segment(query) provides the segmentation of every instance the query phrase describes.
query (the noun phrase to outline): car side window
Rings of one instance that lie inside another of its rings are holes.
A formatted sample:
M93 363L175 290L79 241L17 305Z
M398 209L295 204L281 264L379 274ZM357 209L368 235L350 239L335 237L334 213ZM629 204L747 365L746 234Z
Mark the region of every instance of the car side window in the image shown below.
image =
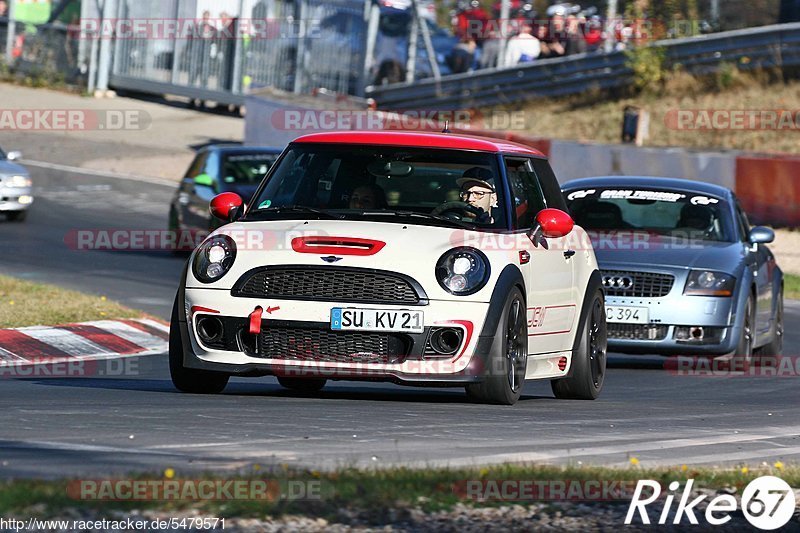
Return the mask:
M551 208L555 208L567 212L567 205L556 177L550 165L546 159L535 158L531 160L532 168L537 177L540 184L546 200L547 206Z
M548 206L544 194L537 178L527 158L511 158L505 157L506 171L513 195L513 208L515 212L518 228L529 228L533 226L537 213Z
M186 173L183 179L192 179L201 174L205 167L206 161L208 157L208 152L202 152L196 156Z

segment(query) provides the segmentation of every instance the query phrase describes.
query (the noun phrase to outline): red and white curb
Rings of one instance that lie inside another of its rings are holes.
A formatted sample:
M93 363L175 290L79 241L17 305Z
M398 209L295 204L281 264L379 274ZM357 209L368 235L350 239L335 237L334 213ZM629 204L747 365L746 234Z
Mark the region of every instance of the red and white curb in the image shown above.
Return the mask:
M0 366L22 366L30 364L53 363L65 361L103 359L163 354L168 351L169 326L159 321L148 319L137 319L133 320L106 320L52 327L39 326L0 330Z

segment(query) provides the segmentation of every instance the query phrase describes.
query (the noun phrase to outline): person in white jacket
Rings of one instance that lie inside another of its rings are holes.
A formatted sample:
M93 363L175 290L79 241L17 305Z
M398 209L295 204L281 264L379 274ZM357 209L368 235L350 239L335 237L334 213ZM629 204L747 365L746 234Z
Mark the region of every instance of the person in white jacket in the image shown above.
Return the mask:
M504 66L513 66L520 63L533 61L539 57L541 50L540 40L533 36L533 27L529 24L525 24L520 28L520 32L515 36L509 39L506 49Z

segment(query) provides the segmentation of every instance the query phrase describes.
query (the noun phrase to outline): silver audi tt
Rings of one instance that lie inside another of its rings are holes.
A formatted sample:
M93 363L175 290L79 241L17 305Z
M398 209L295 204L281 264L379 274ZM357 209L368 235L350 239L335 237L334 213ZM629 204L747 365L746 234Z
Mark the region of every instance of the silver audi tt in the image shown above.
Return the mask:
M781 355L783 334L783 275L766 243L774 241L773 230L761 226L751 227L734 193L727 188L693 181L667 178L610 176L579 179L564 184L562 188L573 218L590 236L601 271L606 299L609 351L632 353L711 355L733 354L737 360L749 362L754 358Z

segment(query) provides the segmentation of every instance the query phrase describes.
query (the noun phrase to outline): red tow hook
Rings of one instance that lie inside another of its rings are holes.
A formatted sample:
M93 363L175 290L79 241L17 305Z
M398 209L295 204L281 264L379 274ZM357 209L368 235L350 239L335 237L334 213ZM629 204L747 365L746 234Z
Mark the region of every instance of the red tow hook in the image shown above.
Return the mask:
M259 335L261 332L262 317L263 311L262 307L257 306L254 310L249 316L249 333L253 335Z

